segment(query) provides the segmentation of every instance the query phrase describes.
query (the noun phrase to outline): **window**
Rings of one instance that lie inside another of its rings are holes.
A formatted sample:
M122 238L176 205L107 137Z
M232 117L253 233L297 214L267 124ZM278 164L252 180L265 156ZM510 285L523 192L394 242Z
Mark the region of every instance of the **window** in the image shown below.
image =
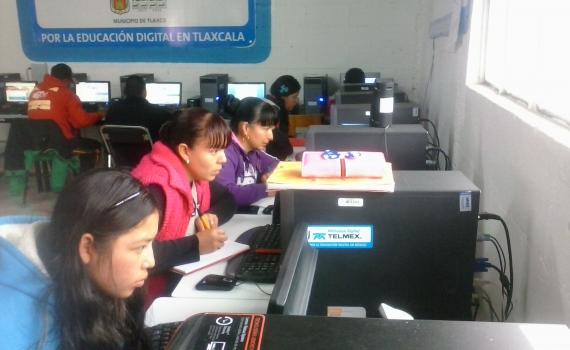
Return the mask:
M488 6L484 61L484 81L501 91L527 103L530 109L558 117L570 123L570 22L567 17L570 12L570 0L487 0Z

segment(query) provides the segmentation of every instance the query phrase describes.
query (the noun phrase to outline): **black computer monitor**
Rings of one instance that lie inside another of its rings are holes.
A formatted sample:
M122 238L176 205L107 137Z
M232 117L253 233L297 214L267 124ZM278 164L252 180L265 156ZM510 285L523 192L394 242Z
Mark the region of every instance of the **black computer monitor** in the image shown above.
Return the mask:
M24 104L28 102L30 94L37 84L37 82L33 81L9 81L4 83L5 87L4 88L5 101L8 103Z
M232 95L240 100L244 98L249 97L265 98L265 83L261 82L232 82L228 84L228 95Z
M75 88L76 95L78 96L82 103L91 104L108 104L110 101L111 92L110 94L110 81L83 81L76 83Z
M21 80L21 76L20 73L0 73L0 83L15 81L19 81Z
M426 148L428 144L428 135L426 130L419 124L392 125L388 128L375 128L371 127L314 125L310 127L305 136L305 146L307 151L323 151L327 150L383 152L387 160L392 163L393 170L426 170Z
M394 193L292 190L280 192L281 210L281 232L287 244L276 283L270 300L269 313L326 316L328 306L363 307L368 317L379 317L379 305L385 303L409 313L416 319L470 320L471 314L471 299L480 192L474 184L458 171L441 172L423 171L395 171L394 176L396 185Z
M163 106L167 106L176 107L180 106L181 102L181 98L182 82L154 82L152 83L146 83L146 93L147 91L146 99L151 103Z

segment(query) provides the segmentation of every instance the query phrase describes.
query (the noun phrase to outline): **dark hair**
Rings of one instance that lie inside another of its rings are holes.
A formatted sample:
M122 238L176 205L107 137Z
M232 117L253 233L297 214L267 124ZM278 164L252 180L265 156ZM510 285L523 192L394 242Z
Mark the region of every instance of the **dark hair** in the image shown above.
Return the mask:
M299 82L293 76L289 75L284 75L277 78L271 86L270 89L270 94L276 97L283 97L288 96L295 93L299 91L301 87Z
M344 83L351 84L361 84L365 82L365 74L363 70L359 68L350 68L345 74Z
M142 97L146 87L146 83L142 77L137 75L132 75L127 78L125 83L124 94L127 97Z
M278 113L279 107L269 100L262 99L255 97L248 97L243 99L237 103L233 103L230 107L226 107L226 111L232 115L230 126L233 132L237 134L240 122L246 122L250 124L259 124L263 126L275 126L279 120Z
M153 199L137 180L128 173L119 170L97 169L79 176L62 191L57 199L51 220L38 237L38 248L43 262L53 282L48 295L53 294L57 312L56 323L59 327L60 349L108 349L120 347L132 334L132 329L137 329L136 322L128 316L125 301L102 294L90 279L78 254L78 248L82 235L87 232L93 235L97 249L106 249L108 243L135 226L157 209Z
M60 80L72 80L73 78L72 70L68 65L63 63L58 63L60 64L57 64L51 68L50 75Z
M166 145L177 154L177 146L183 143L192 148L198 139L205 138L209 141L209 147L217 149L224 149L228 147L231 142L231 131L224 119L216 113L212 113L205 109L196 107L185 110L179 113L173 120L166 123L161 127L159 134L160 141Z

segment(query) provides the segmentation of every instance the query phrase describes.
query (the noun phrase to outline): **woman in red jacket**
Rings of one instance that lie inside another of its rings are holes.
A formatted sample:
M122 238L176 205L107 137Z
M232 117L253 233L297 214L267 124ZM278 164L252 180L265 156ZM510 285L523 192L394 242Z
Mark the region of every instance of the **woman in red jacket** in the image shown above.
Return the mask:
M231 141L231 132L225 121L218 115L201 108L194 108L181 113L172 121L165 124L160 130L160 141L155 143L151 152L143 158L131 174L146 186L157 202L161 216L157 240L164 242L155 251L156 266L154 270L156 274L149 279L149 301L159 296L168 294L180 279L167 270L176 265L199 260L199 255L209 253L221 247L227 238L225 233L217 226L232 217L236 207L232 196L225 188L212 182L226 161L224 151Z

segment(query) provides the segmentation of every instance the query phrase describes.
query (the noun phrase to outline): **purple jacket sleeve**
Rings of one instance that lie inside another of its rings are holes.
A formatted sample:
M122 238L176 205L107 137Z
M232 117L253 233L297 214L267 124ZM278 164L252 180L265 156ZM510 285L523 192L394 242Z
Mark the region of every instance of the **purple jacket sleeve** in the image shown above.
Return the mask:
M238 163L240 160L240 156L236 154L232 154L233 152L228 149L227 152L227 161L224 165L221 171L216 178L215 181L228 189L229 192L233 195L237 205L239 207L247 206L258 200L267 196L266 191L266 184L254 184L243 186L237 185L237 179Z
M259 156L260 162L261 175L271 172L276 168L280 160L264 152L259 151L261 152L258 152Z

